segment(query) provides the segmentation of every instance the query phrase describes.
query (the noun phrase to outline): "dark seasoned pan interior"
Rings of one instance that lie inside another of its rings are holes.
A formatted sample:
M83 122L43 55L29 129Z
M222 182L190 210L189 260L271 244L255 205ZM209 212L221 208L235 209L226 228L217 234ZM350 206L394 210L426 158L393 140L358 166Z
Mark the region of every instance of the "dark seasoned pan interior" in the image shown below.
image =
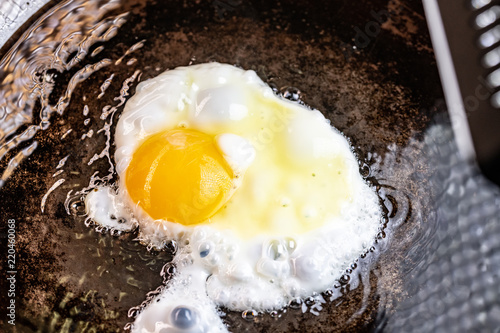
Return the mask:
M127 98L133 94L138 83L174 67L213 61L232 64L253 70L279 93L288 94L297 92L304 103L323 112L328 119L349 138L359 159L362 174L377 189L385 209L386 224L371 252L358 259L357 268L349 270L324 298L328 300L317 313L312 303L305 310L289 308L274 317L264 313L250 321L242 319L240 313L228 312L224 320L233 332L301 332L368 331L382 327L394 312L394 305L407 297L406 282L413 269L427 260L425 246L436 227L435 210L432 199L438 191L430 180L437 170L428 153L432 142L426 141L426 129L435 122L446 122L442 104L435 104L442 94L421 4L408 1L281 1L277 2L230 0L198 1L77 1L49 4L36 16L41 19L14 36L21 41L2 50L0 120L7 123L15 111L21 117L14 127L0 133L5 154L0 161L0 171L14 170L0 190L2 250L6 254L7 219L16 219L17 283L15 328L2 321L6 328L18 332L120 332L129 321L129 309L142 303L148 293L162 284L161 269L173 257L169 251L150 251L134 240L135 234L111 235L86 226L82 204L74 194L86 188L95 172L104 181L114 182L117 176L108 172L114 151L113 140L114 127ZM2 307L8 302L7 294L1 293ZM100 119L108 111L115 112L109 119ZM2 291L7 287L6 279L1 279ZM21 163L16 169L12 161Z

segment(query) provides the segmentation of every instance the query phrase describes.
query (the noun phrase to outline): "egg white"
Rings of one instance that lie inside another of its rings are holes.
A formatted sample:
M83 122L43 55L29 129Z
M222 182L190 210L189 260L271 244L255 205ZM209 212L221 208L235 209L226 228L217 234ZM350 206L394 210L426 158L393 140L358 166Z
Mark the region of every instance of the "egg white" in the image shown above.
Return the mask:
M98 187L86 196L86 207L89 218L106 227L121 230L131 230L139 225L139 238L148 245L160 248L173 239L179 246L174 262L177 272L162 295L137 317L134 328L138 332L159 332L162 327L176 328L167 315L176 304L184 304L199 316L191 331L208 332L225 331L215 306L223 306L231 310L269 311L284 308L293 298L303 298L328 289L342 274L346 267L371 245L380 227L381 212L376 194L364 181L358 172L358 164L347 140L333 128L320 112L280 98L252 71L245 71L229 65L211 63L170 70L140 84L135 94L127 103L117 126L115 136L116 147L115 160L119 180L116 192L106 187ZM168 221L155 221L128 197L124 174L135 150L146 138L161 131L183 127L192 128L215 136L219 149L232 168L243 175L231 200L205 224L186 226ZM306 170L304 180L297 176L299 170ZM236 218L243 228L232 227ZM259 209L264 207L259 214L248 213ZM337 167L343 172L332 176Z

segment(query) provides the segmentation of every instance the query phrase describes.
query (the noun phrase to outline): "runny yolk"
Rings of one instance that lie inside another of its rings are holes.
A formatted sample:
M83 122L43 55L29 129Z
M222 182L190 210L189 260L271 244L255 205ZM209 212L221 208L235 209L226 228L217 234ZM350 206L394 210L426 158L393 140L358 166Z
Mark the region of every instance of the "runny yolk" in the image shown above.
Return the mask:
M135 152L126 171L125 179L130 198L154 219L162 219L187 225L203 222L217 212L229 198L232 186L233 172L217 148L213 137L195 130L183 129L176 129L162 132L153 135L143 142Z

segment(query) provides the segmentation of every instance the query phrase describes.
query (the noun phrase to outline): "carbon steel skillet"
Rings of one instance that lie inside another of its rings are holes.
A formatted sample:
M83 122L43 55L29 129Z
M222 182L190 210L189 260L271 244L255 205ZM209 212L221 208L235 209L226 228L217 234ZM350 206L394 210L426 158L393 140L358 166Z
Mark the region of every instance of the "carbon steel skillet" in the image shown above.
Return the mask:
M426 154L424 140L426 129L433 123L447 124L438 74L421 4L415 1L392 0L332 1L262 1L224 0L202 1L148 1L124 0L105 14L104 18L130 12L115 37L91 47L89 54L102 45L104 49L93 57L87 56L69 70L41 72L54 75L54 86L49 103L56 103L77 71L102 59L117 59L138 42L144 41L143 46L126 57L123 62L102 68L76 87L63 115L53 115L49 129L37 132L30 141L11 151L0 162L2 171L19 150L36 140L39 144L31 156L23 161L0 191L2 247L0 253L7 253L7 219L16 219L16 327L9 325L4 315L0 322L10 332L120 332L130 319L127 315L129 308L140 305L148 292L162 284L161 267L172 258L168 251L151 252L133 240L135 235L129 234L114 237L85 226L79 202L71 202L69 216L64 205L68 191L84 188L95 171L105 172L108 166L104 161L88 166L86 162L106 143L102 134L83 142L80 137L89 130L82 125L88 116L97 124L101 110L119 95L124 81L139 70L141 82L169 68L211 61L224 62L255 70L264 80L279 91L300 91L300 97L307 105L320 110L350 139L360 160L362 174L377 188L386 211L387 229L373 249L376 253L360 259L358 267L336 289L336 299L323 305L318 315L290 308L276 319L267 314L250 321L243 320L240 313L229 312L224 319L232 332L335 332L380 330L395 311L395 304L405 299L412 270L427 259L426 241L436 226L432 195L439 192L429 180L435 166ZM0 51L3 58L11 47L25 47L14 44L43 13L65 9L64 4L52 1L29 20ZM64 183L48 196L42 213L41 200L57 179L53 175L59 162L68 155L65 166ZM1 312L6 311L8 282L1 278ZM112 75L114 80L100 99L102 83ZM40 104L34 103L34 122L39 121ZM1 68L0 79L8 74L8 68ZM136 82L130 85L130 95L135 91ZM84 104L91 112L84 116ZM8 274L3 264L2 277ZM107 1L97 1L102 7Z

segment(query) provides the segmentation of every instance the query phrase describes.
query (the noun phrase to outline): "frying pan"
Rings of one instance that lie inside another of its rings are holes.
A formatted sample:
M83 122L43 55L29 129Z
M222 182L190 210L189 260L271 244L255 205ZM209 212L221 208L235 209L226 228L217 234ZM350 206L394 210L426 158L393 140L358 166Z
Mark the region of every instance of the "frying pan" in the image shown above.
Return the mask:
M14 170L0 190L2 253L8 253L9 220L15 220L15 297L10 296L9 268L2 264L1 312L8 314L7 304L15 299L15 327L2 315L2 330L13 332L120 332L133 318L133 307L138 306L164 281L160 273L173 256L169 249L152 252L135 240L135 233L112 235L87 225L80 196L94 174L103 177L99 181L113 183L117 175L109 172L111 160L92 157L107 149L113 157L113 127L126 99L134 93L137 83L177 66L216 61L255 70L279 95L297 97L304 103L323 112L330 121L349 138L360 162L360 172L379 194L384 211L384 231L379 234L368 254L363 254L329 291L311 300L305 309L290 307L274 316L265 313L246 321L240 313L225 311L224 321L232 332L269 332L446 331L462 327L486 330L499 327L498 282L499 190L483 180L474 166L460 160L456 150L421 3L400 0L318 1L168 0L170 1L51 1L27 21L1 49L1 120L6 124L11 114L22 114L1 136L2 149L13 137L25 138L11 145L0 161L0 170ZM100 114L111 109L115 112L109 140ZM91 43L74 47L83 37L97 31ZM34 123L41 128L30 131Z

